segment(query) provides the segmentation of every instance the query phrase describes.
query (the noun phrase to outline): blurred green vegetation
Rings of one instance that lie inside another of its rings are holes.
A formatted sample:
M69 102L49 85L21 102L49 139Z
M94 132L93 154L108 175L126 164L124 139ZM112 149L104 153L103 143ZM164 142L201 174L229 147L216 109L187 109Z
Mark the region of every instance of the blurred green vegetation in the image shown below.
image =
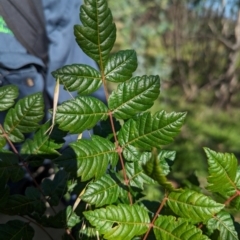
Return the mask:
M186 123L180 135L172 145L167 148L177 151L177 156L172 177L180 182L197 170L199 176L205 176L207 162L203 150L204 145L218 152L232 152L240 159L240 56L240 1L196 0L127 0L119 1L109 0L109 5L112 11L117 27L117 40L114 51L121 49L135 49L138 56L138 68L135 75L156 74L161 76L161 96L154 106L152 111L163 109L167 111L188 111Z

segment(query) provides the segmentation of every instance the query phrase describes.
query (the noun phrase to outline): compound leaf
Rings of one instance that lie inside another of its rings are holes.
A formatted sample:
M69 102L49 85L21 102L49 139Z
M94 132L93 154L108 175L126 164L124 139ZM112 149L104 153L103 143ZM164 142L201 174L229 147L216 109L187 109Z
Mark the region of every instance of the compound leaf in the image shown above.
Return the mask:
M39 126L38 122L39 123L42 119L44 115L44 106L43 97L41 93L37 93L28 96L18 101L14 108L10 109L7 114L4 123L4 129L12 142L20 142L24 140L24 136L23 133L29 133L35 131Z
M78 167L77 176L81 176L82 181L86 181L92 178L92 177L99 178L105 173L109 162L116 162L118 158L118 155L115 149L115 145L108 140L98 136L93 136L91 140L82 139L74 143L70 144L71 147L74 151L76 155Z
M99 100L93 97L79 96L74 99L69 100L58 106L56 113L56 123L59 124L59 128L65 131L69 131L71 133L81 133L87 129L91 129L98 121L102 119L106 119L108 115L108 110L106 106Z
M213 216L213 218L209 219L207 223L207 227L212 231L213 231L216 229L218 229L220 233L219 238L219 239L238 240L238 235L235 229L233 221L229 213L222 211Z
M1 87L0 88L0 111L4 111L8 109L12 106L14 105L14 101L18 96L19 93L18 88L14 85L9 85Z
M83 95L90 94L97 90L101 85L101 76L99 72L90 66L81 64L75 64L71 65L67 65L51 73L55 78L59 78L60 84L62 84L67 91L78 91L79 94Z
M104 72L106 80L114 82L124 82L132 77L132 73L136 70L137 66L137 59L136 52L133 50L124 50L116 53L109 57L105 67Z
M206 240L210 239L206 236L202 234L201 230L196 227L185 220L180 218L178 219L172 216L159 216L155 222L154 225L154 233L157 240L174 240L179 239L190 240Z
M232 196L235 191L236 191L236 187L235 180L237 172L237 166L238 162L236 158L233 154L225 153L226 154L221 153L217 153L207 148L204 148L205 152L208 158L208 162L209 166L208 170L209 172L209 176L207 179L209 184L207 188L211 191L220 193L223 196L228 196L228 197Z
M5 224L0 224L0 239L9 240L17 240L21 239L28 240L32 240L34 236L34 232L33 228L28 224L30 223L23 222L19 220L12 220L10 221L9 221Z
M161 167L162 171L163 174L166 175L170 173L170 168L173 163L173 162L175 159L176 155L176 151L162 150L161 150L157 157L159 163Z
M91 224L96 227L100 234L104 234L104 239L119 240L125 239L126 240L131 240L135 236L142 235L147 231L150 221L147 210L137 205L130 205L120 204L116 206L110 205L105 208L99 209L92 211L88 211L83 213L84 215Z
M160 81L159 76L144 76L140 77L135 77L126 82L119 84L117 90L112 92L109 98L109 107L112 111L113 115L117 118L123 119L127 119L142 111L144 111L150 108L159 95L160 91Z
M216 202L203 194L195 192L187 189L180 192L171 192L168 197L167 203L168 205L174 213L181 217L186 218L192 222L194 223L201 222L207 220L224 208L224 205Z
M86 0L84 5L81 6L80 13L80 18L83 25L82 26L78 25L74 25L74 33L78 44L85 53L97 62L100 66L105 63L112 48L114 44L116 37L116 27L113 21L112 15L110 9L108 8L107 1L103 0Z
M183 124L186 114L187 113L169 113L169 114L164 111L161 111L154 114L153 116L148 112L136 115L135 120L131 119L126 122L123 126L119 132L118 136L119 142L123 148L129 145L133 145L141 148L144 150L151 150L152 147L160 148L161 145L165 145L171 143L174 137L179 133L180 129Z
M98 207L108 204L111 204L117 201L118 197L120 193L120 189L118 185L113 179L110 175L105 175L96 181L89 184L83 196L82 197L83 200L90 204L95 204L97 208Z

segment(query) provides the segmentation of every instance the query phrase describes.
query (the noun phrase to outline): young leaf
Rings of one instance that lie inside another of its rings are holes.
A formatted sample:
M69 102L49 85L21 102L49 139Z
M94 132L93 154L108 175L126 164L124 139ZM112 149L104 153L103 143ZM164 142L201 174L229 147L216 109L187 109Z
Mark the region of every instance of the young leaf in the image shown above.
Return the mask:
M19 100L13 109L10 109L7 114L4 123L4 128L9 137L12 142L20 142L24 140L24 135L21 133L29 133L35 131L39 126L38 122L39 123L42 119L44 115L44 106L43 97L41 93L36 93Z
M104 234L104 239L119 240L123 239L127 240L131 240L135 236L142 235L147 231L150 221L147 210L137 205L130 205L120 204L117 206L111 205L106 208L99 209L92 211L87 211L83 212L84 215L91 224L96 227L100 234Z
M28 224L30 223L23 222L19 220L12 220L10 221L9 221L5 224L0 224L0 239L9 240L16 240L21 239L28 240L32 240L34 236L34 232L33 228Z
M141 77L135 77L127 82L121 83L118 87L116 91L113 91L109 98L109 107L112 111L113 115L117 118L123 119L127 119L142 111L144 111L150 108L158 97L160 92L160 81L159 76L143 76Z
M141 164L140 162L136 162L130 163L128 161L125 165L127 175L130 182L129 182L131 186L137 187L143 189L144 189L144 184L154 184L155 182L154 180L147 175L145 173L141 166Z
M60 82L64 87L67 91L78 91L79 94L84 95L90 94L97 90L101 85L102 84L101 77L100 73L98 71L91 67L87 65L79 64L74 64L72 65L67 65L51 73L55 78L59 78Z
M14 105L14 101L18 96L19 92L17 87L14 85L9 85L1 87L0 88L0 111L3 111L8 109L12 106Z
M115 24L111 21L113 21L112 15L110 10L108 7L106 0L86 0L84 5L81 6L80 13L80 19L83 25L84 26L76 25L74 27L74 33L78 44L85 53L93 59L100 65L106 61L111 50L114 44L116 37L116 29Z
M136 70L137 66L137 59L136 52L133 50L123 50L125 51L120 51L116 53L111 56L110 57L106 63L106 65L104 71L105 77L107 81L118 82L124 82L128 80L132 77L132 73Z
M59 124L59 128L65 131L69 131L71 133L81 133L87 129L91 129L98 121L102 119L106 119L108 115L108 110L106 106L99 100L93 97L79 96L74 99L69 100L58 106L56 114L56 123Z
M203 194L195 192L191 190L185 189L187 190L183 190L180 192L171 192L168 197L167 203L168 205L174 213L181 217L186 218L190 221L194 223L202 222L206 220L207 220L224 208L224 205L216 202Z
M217 153L207 148L204 148L205 152L208 158L209 170L208 168L209 173L208 182L209 184L207 188L211 191L220 193L222 196L229 197L233 195L233 194L236 190L236 186L235 181L237 170L237 165L238 163L236 158L233 154L225 153L226 154L221 153Z
M150 150L154 147L160 148L161 145L165 145L171 143L174 137L178 134L180 129L183 124L186 114L187 113L172 113L168 114L164 111L161 111L154 114L153 116L148 112L143 113L136 116L136 120L131 119L127 121L119 132L118 136L119 142L123 148L129 145L133 145L141 148L144 150Z
M68 176L65 171L61 170L59 170L54 177L54 179L52 180L48 179L44 179L41 185L43 191L45 196L47 196L48 199L50 203L51 204L55 206L58 205L60 199L65 193L67 189L66 187L67 185Z
M70 145L75 152L78 163L77 176L81 176L82 181L86 181L92 178L92 177L99 178L105 173L109 162L116 162L118 158L118 155L115 149L115 145L108 140L97 136L93 136L91 140L87 140L83 139L71 144Z
M208 220L207 224L207 228L213 231L213 230L218 229L220 233L219 239L236 240L238 240L238 235L235 229L233 221L229 213L222 211L221 211L212 218Z
M206 236L202 234L201 230L196 227L185 220L180 218L176 220L176 218L172 216L159 216L155 222L154 225L154 233L156 237L157 240L174 240L178 239L191 240L206 240L210 239Z
M169 182L165 176L165 173L164 173L160 164L160 162L157 158L153 157L147 162L147 163L143 165L144 172L150 177L156 181L162 186L166 189L173 191L174 189L173 185Z
M113 180L111 176L107 175L104 175L98 180L89 184L83 196L82 197L83 200L90 204L95 204L97 208L98 207L116 202L120 193L120 189L117 183Z

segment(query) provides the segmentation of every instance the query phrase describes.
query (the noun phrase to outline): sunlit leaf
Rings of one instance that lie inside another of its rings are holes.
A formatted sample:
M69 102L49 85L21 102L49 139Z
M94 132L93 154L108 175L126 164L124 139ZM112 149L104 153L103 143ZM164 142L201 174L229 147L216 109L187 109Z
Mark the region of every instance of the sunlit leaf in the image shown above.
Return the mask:
M17 87L14 85L6 85L8 86L4 86L0 87L0 111L3 111L8 109L12 106L14 105L14 101L18 96L19 92Z
M119 142L123 148L129 145L133 145L141 148L144 150L150 150L153 146L158 148L162 145L168 144L172 142L174 137L178 134L182 125L183 125L186 113L169 113L169 114L164 111L161 111L154 114L153 116L148 112L143 113L136 116L136 120L131 119L126 122L123 126L118 135Z
M109 98L109 107L112 111L114 116L121 119L127 119L142 111L144 111L150 108L159 95L160 91L160 81L159 76L144 76L140 77L135 77L128 81L123 83L119 84L117 90L113 91Z
M87 129L91 129L99 120L106 119L108 111L107 107L99 100L93 97L79 96L77 98L69 100L58 106L56 114L56 123L59 124L59 128L65 131L69 131L71 133L81 133Z
M154 225L154 233L156 237L157 240L177 240L175 239L184 240L206 240L210 239L206 236L202 235L202 234L201 230L193 225L190 224L187 220L181 219L176 219L175 217L171 216L159 216L155 222Z
M114 23L112 22L113 20L111 12L108 7L107 1L103 0L86 0L84 5L81 6L80 13L80 18L83 26L77 25L74 26L74 32L77 42L83 51L89 56L101 65L102 63L106 62L109 54L114 44L116 37L116 28Z
M224 208L224 205L216 202L210 198L201 193L198 193L194 191L188 189L184 190L180 191L182 192L171 192L168 197L167 203L168 205L174 213L181 217L188 219L193 223L202 222L209 219L215 214L216 214L221 211L220 210Z
M212 230L218 229L220 233L219 239L236 240L238 240L238 235L235 229L235 227L232 219L229 213L222 211L217 214L212 217L214 218L209 219L207 223L207 227L211 230L214 231Z
M59 78L60 82L64 87L67 91L78 91L79 94L84 95L92 93L98 89L101 85L102 81L101 80L101 76L99 72L90 66L81 64L75 64L71 65L67 65L51 73L55 78Z
M127 205L121 204L116 206L111 205L104 208L99 209L92 211L85 211L83 214L91 224L96 227L100 234L104 234L104 239L119 240L131 240L135 236L142 235L147 231L150 221L147 210L137 205Z
M213 192L217 192L221 194L223 196L232 196L236 190L236 186L235 181L237 170L237 166L238 162L236 158L233 154L225 153L226 154L221 153L217 153L207 148L204 148L205 152L208 158L208 163L209 167L208 169L209 173L209 177L207 179L209 184L208 185L208 189Z
M116 202L120 193L120 189L118 185L113 179L112 177L108 175L104 175L99 179L97 181L93 182L88 185L87 189L82 197L83 200L90 204L95 204L97 208L98 207Z
M4 123L4 128L9 137L12 142L20 142L24 140L24 136L23 133L29 133L35 131L39 126L38 122L39 123L42 119L44 115L44 106L43 97L41 93L37 93L28 96L18 101L14 108L10 109L7 114Z
M123 82L130 79L132 77L132 73L136 70L137 66L137 59L136 52L133 50L123 50L125 51L120 51L110 56L106 64L104 71L106 80L114 82Z

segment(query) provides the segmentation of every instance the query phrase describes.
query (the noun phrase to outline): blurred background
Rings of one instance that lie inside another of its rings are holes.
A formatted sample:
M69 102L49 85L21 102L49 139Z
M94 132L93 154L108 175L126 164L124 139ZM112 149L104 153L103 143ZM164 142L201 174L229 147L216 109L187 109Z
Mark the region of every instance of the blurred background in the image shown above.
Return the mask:
M117 28L117 40L114 51L126 49L135 49L138 56L138 68L134 74L139 75L148 74L161 75L161 96L154 106L153 111L164 109L168 112L175 111L188 111L186 122L179 136L174 143L165 148L178 151L174 166L174 178L180 181L195 173L199 176L205 176L207 168L207 160L202 147L208 147L215 151L224 152L232 152L240 160L240 0L128 0L120 1L108 0Z

